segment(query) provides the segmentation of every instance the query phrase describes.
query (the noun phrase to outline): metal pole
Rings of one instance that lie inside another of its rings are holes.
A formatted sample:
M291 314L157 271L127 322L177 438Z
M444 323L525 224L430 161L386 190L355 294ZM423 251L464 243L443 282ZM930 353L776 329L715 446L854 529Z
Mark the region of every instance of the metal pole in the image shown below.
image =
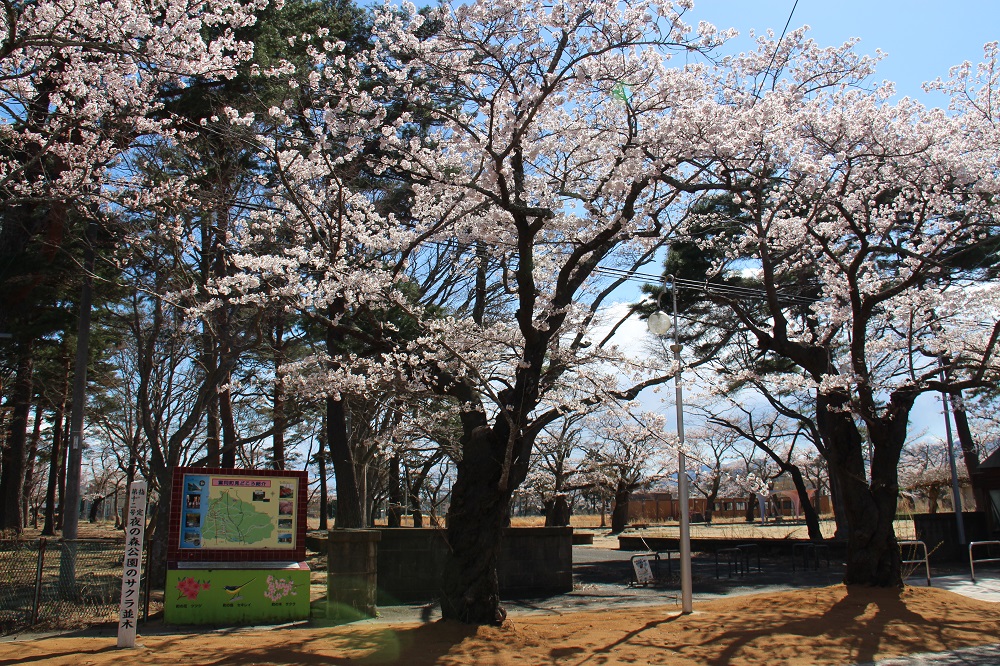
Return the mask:
M944 414L948 455L952 485L953 505L956 518L959 542L962 546L967 543L965 534L964 519L954 451L954 446L950 415L950 401L947 393L942 391L942 401ZM942 381L948 380L945 372L942 368Z
M671 276L671 286L673 302L673 311L674 343L671 347L676 367L675 381L676 401L676 416L678 440L678 479L680 503L680 532L679 537L682 613L689 614L693 610L690 532L689 495L686 460L684 449L685 439L683 419L683 400L681 363L678 318L678 312L675 276Z
M94 258L93 250L88 243L85 250L85 272L81 294L74 376L69 449L67 455L67 471L63 520L63 538L70 540L77 538L80 506L80 490L84 420L86 396L87 371L89 360L89 347L92 295L92 281L90 276L93 270Z
M32 608L30 619L30 625L33 626L37 623L40 600L40 594L46 547L46 538L40 538L39 543L39 549L37 559Z
M80 493L83 437L91 316L92 292L92 277L94 266L94 250L85 237L84 272L79 314L70 429L70 441L66 456L66 482L62 508L63 514L62 518L64 547L61 560L60 575L64 585L71 585L75 583L76 543L80 511Z

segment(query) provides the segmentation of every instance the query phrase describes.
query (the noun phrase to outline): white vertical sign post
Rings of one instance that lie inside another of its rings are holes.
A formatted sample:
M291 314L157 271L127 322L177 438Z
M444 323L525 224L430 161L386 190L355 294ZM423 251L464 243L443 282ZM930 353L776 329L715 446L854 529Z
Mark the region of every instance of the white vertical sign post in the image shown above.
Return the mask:
M117 648L135 648L136 638L141 570L147 501L147 483L143 481L135 481L130 486L127 518L125 528L126 538L118 629L118 637Z

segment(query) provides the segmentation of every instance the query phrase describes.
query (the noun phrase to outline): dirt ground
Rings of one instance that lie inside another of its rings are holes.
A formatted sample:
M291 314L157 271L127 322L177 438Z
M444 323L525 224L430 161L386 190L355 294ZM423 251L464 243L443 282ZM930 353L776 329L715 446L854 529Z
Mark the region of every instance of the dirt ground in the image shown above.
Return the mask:
M0 664L71 664L75 666L106 664L380 664L403 663L409 666L436 664L693 664L715 666L850 664L895 656L1000 642L1000 617L995 604L970 599L938 589L917 587L898 590L846 587L842 585L761 595L746 595L696 604L693 615L681 616L676 606L638 607L609 612L539 613L513 614L502 628L474 628L452 622L408 623L364 622L333 627L301 626L270 629L227 630L140 636L137 650L116 650L114 637L55 637L0 643Z

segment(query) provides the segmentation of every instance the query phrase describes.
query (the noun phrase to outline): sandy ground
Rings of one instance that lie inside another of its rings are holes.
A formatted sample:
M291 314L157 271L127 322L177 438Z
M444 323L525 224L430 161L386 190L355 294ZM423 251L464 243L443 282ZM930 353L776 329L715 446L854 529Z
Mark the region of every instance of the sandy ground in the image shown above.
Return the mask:
M851 664L902 655L1000 642L1000 615L995 604L970 599L938 589L917 587L895 590L835 586L762 595L747 595L696 604L693 615L681 616L675 606L626 608L615 612L594 612L513 614L502 628L476 628L450 622L392 624L375 620L336 627L305 626L288 628L212 631L140 637L137 650L116 650L114 637L56 637L0 643L0 664L219 664L374 664L401 663L411 666L430 664L693 664L716 666Z

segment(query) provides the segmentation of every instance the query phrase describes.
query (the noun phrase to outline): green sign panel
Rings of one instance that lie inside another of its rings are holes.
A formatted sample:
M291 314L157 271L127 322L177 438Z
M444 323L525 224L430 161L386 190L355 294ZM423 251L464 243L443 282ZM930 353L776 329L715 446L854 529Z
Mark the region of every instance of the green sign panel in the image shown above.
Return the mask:
M310 572L304 563L297 568L271 569L175 569L167 571L167 581L164 593L164 621L173 624L269 624L310 618Z

